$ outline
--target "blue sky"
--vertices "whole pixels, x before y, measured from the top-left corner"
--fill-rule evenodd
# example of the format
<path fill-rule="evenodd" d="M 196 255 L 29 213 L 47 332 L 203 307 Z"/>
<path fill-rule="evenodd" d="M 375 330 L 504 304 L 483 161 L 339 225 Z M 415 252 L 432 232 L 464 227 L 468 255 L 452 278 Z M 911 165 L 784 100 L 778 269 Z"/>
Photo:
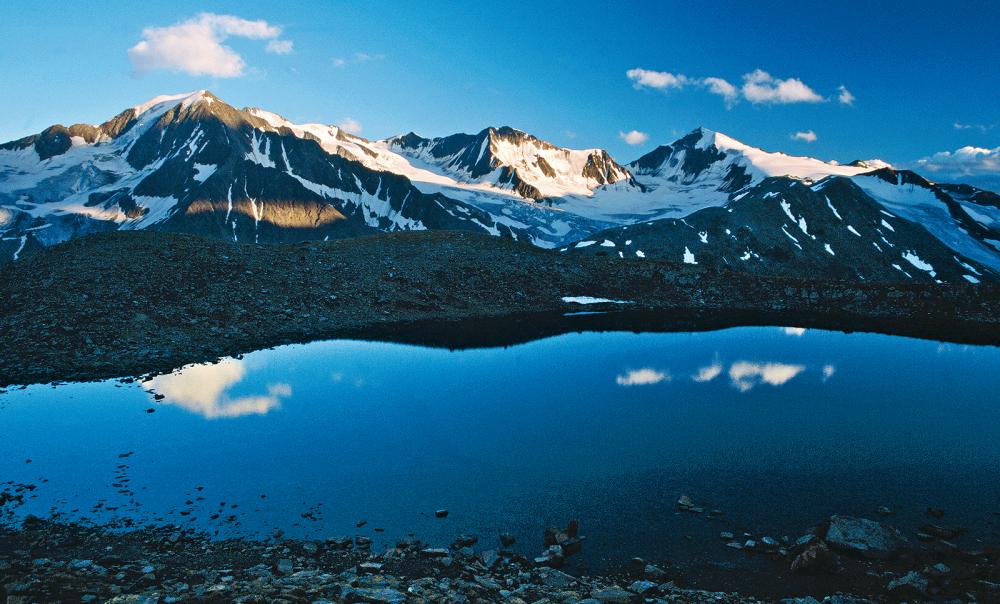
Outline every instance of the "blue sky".
<path fill-rule="evenodd" d="M 991 2 L 809 3 L 804 2 L 628 3 L 498 3 L 194 2 L 175 0 L 168 2 L 7 2 L 0 5 L 0 69 L 7 88 L 0 99 L 0 141 L 31 134 L 53 123 L 98 122 L 155 95 L 207 88 L 234 106 L 259 105 L 294 120 L 354 124 L 369 139 L 413 130 L 424 136 L 477 131 L 488 125 L 511 125 L 565 147 L 603 147 L 625 162 L 702 124 L 759 147 L 838 160 L 878 157 L 903 165 L 944 151 L 923 168 L 991 174 L 1000 160 L 1000 5 Z M 266 22 L 250 28 L 219 19 L 198 22 L 213 40 L 177 44 L 169 35 L 192 29 L 163 29 L 197 19 L 204 12 Z M 723 79 L 735 88 L 734 96 L 713 95 L 708 77 Z M 954 151 L 966 146 L 989 151 L 962 157 Z M 843 85 L 854 99 L 849 105 L 839 101 Z M 771 78 L 749 75 L 764 70 Z"/>

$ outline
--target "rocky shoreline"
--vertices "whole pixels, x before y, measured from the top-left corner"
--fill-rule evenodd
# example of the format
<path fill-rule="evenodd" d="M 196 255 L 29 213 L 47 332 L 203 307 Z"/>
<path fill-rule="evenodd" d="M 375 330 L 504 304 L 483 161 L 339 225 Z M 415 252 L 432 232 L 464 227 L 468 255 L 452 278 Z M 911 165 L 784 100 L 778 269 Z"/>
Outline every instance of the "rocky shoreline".
<path fill-rule="evenodd" d="M 119 232 L 95 235 L 67 242 L 6 265 L 0 280 L 0 346 L 12 353 L 0 356 L 0 385 L 87 380 L 169 371 L 187 363 L 208 361 L 277 345 L 333 338 L 377 339 L 453 347 L 504 345 L 569 331 L 617 329 L 656 331 L 698 330 L 738 325 L 785 325 L 871 331 L 975 343 L 1000 344 L 1000 291 L 992 284 L 931 286 L 900 283 L 855 283 L 756 276 L 661 261 L 599 257 L 573 257 L 505 239 L 460 232 L 427 231 L 323 242 L 282 245 L 233 244 L 190 236 L 155 232 Z M 620 301 L 583 305 L 563 298 L 581 296 Z"/>
<path fill-rule="evenodd" d="M 735 572 L 724 582 L 698 576 L 698 571 L 635 558 L 611 572 L 598 575 L 581 574 L 563 566 L 585 543 L 578 523 L 571 520 L 565 528 L 545 528 L 546 550 L 534 558 L 516 552 L 513 535 L 458 535 L 449 547 L 431 546 L 409 538 L 378 552 L 364 535 L 312 540 L 289 539 L 278 530 L 268 539 L 213 539 L 195 531 L 166 526 L 122 530 L 27 516 L 19 526 L 9 521 L 0 530 L 0 593 L 8 604 L 55 602 L 169 603 L 176 602 L 512 602 L 573 602 L 625 604 L 635 602 L 727 603 L 784 602 L 805 604 L 918 601 L 990 602 L 1000 598 L 1000 552 L 995 548 L 968 550 L 951 542 L 961 530 L 938 525 L 933 517 L 913 540 L 883 521 L 835 515 L 795 539 L 721 533 L 722 545 L 761 560 L 752 580 Z M 709 514 L 684 495 L 677 504 L 682 513 Z"/>

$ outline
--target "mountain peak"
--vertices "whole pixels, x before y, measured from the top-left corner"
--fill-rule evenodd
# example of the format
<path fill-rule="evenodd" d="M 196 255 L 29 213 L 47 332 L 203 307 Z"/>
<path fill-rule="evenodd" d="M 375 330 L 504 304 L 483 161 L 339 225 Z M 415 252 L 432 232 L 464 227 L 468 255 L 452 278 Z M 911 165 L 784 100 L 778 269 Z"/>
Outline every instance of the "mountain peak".
<path fill-rule="evenodd" d="M 200 102 L 204 102 L 210 105 L 216 101 L 220 101 L 220 99 L 208 90 L 203 89 L 185 93 L 170 95 L 161 95 L 153 98 L 132 108 L 135 112 L 136 117 L 158 106 L 167 105 L 173 106 L 179 103 L 185 108 Z"/>

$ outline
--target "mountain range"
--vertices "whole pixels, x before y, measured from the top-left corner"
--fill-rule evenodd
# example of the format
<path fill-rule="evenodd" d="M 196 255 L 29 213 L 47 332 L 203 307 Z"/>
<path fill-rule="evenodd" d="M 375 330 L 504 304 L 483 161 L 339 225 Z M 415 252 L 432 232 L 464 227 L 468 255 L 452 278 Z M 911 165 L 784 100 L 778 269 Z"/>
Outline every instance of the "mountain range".
<path fill-rule="evenodd" d="M 856 280 L 975 283 L 1000 280 L 1000 195 L 967 185 L 938 183 L 875 159 L 842 164 L 764 151 L 701 127 L 624 165 L 602 149 L 567 150 L 510 127 L 489 127 L 478 133 L 426 138 L 411 133 L 373 142 L 326 124 L 295 124 L 277 114 L 255 108 L 235 109 L 208 91 L 158 97 L 125 110 L 100 125 L 54 125 L 37 134 L 0 145 L 0 259 L 15 260 L 42 247 L 98 231 L 147 229 L 196 234 L 235 242 L 272 243 L 334 239 L 403 230 L 443 229 L 477 231 L 524 241 L 564 253 L 608 256 L 609 261 L 654 259 L 758 273 Z"/>

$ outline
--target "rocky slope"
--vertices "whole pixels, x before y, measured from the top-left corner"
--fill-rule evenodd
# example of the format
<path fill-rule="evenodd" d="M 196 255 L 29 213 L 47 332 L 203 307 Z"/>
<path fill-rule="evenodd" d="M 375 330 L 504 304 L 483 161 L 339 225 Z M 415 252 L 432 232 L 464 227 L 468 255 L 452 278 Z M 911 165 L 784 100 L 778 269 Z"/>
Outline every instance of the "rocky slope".
<path fill-rule="evenodd" d="M 869 283 L 757 275 L 665 261 L 592 257 L 569 258 L 559 252 L 476 233 L 428 231 L 279 246 L 228 242 L 153 231 L 104 233 L 73 240 L 7 265 L 0 280 L 0 347 L 17 353 L 0 356 L 0 384 L 87 379 L 165 371 L 187 364 L 285 343 L 340 337 L 378 338 L 454 347 L 504 344 L 579 329 L 685 330 L 756 324 L 872 330 L 962 341 L 1000 343 L 1000 296 L 993 284 L 937 286 L 903 283 Z M 583 306 L 565 297 L 588 296 L 631 302 Z M 576 315 L 581 310 L 609 313 Z"/>

